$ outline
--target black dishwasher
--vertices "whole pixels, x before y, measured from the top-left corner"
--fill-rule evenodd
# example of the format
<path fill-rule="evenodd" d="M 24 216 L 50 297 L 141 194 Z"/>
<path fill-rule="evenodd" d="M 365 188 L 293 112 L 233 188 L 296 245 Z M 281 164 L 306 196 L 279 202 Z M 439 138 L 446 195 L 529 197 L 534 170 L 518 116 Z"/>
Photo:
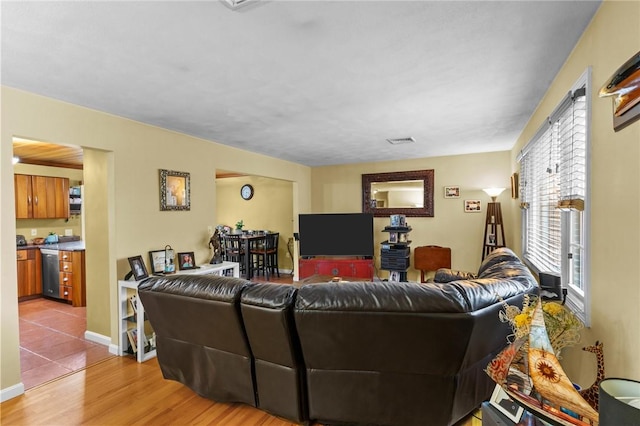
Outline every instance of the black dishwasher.
<path fill-rule="evenodd" d="M 42 265 L 42 273 L 43 295 L 56 298 L 60 298 L 59 278 L 59 257 L 58 250 L 50 249 L 41 249 Z"/>

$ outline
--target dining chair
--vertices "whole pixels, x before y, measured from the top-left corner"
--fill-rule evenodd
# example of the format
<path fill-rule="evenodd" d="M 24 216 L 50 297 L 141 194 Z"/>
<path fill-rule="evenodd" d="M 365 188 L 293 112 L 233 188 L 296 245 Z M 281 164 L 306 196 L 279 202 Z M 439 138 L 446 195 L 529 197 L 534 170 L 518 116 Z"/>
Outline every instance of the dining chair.
<path fill-rule="evenodd" d="M 232 262 L 236 262 L 240 264 L 240 268 L 241 272 L 245 272 L 244 269 L 244 258 L 245 254 L 242 246 L 242 242 L 239 234 L 225 234 L 223 237 L 223 244 L 224 250 L 225 260 Z"/>
<path fill-rule="evenodd" d="M 252 246 L 250 254 L 255 258 L 254 262 L 257 273 L 261 271 L 268 281 L 273 273 L 280 277 L 278 267 L 278 249 L 279 233 L 266 233 L 264 240 L 255 240 L 256 245 Z"/>

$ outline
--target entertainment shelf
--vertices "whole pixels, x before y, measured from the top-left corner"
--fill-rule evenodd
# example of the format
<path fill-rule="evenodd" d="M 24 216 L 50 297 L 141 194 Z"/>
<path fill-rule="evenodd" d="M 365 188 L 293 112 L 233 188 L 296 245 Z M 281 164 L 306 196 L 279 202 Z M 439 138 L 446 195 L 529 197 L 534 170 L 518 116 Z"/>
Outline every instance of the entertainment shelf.
<path fill-rule="evenodd" d="M 315 257 L 313 258 L 303 258 L 299 259 L 299 280 L 307 278 L 313 275 L 326 275 L 344 277 L 356 277 L 365 280 L 373 280 L 374 270 L 373 258 L 351 257 Z"/>
<path fill-rule="evenodd" d="M 143 362 L 156 356 L 155 335 L 145 315 L 144 307 L 138 297 L 138 286 L 143 281 L 127 280 L 118 280 L 119 316 L 119 345 L 118 352 L 120 356 L 130 355 L 135 356 L 138 362 Z M 183 270 L 172 275 L 229 275 L 239 278 L 239 264 L 235 262 L 225 262 L 218 264 L 202 264 L 197 269 Z"/>
<path fill-rule="evenodd" d="M 407 282 L 407 270 L 410 265 L 410 246 L 411 242 L 408 238 L 408 235 L 411 230 L 410 226 L 402 225 L 404 226 L 386 226 L 383 231 L 389 234 L 388 239 L 381 243 L 381 269 L 389 271 L 389 281 L 394 281 Z"/>

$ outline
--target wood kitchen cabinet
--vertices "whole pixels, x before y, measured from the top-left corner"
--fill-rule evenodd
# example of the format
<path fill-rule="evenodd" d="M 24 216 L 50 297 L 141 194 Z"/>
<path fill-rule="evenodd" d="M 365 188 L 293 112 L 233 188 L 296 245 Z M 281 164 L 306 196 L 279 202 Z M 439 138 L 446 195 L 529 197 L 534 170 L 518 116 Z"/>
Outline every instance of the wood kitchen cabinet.
<path fill-rule="evenodd" d="M 15 174 L 14 177 L 15 193 L 16 215 L 16 219 L 59 218 L 69 218 L 69 178 Z"/>
<path fill-rule="evenodd" d="M 65 251 L 59 250 L 60 298 L 71 302 L 74 307 L 82 306 L 86 306 L 86 290 L 84 256 L 85 251 Z"/>
<path fill-rule="evenodd" d="M 19 301 L 35 297 L 42 296 L 42 283 L 41 260 L 41 255 L 39 250 L 25 250 L 17 250 L 17 272 L 18 278 L 17 282 L 18 288 L 18 297 Z"/>

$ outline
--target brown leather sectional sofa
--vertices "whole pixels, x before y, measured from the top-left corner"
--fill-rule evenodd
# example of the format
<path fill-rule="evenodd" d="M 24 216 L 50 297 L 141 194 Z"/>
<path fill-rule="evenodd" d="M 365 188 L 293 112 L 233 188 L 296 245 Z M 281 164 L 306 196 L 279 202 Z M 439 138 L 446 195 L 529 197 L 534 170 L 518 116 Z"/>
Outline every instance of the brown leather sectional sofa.
<path fill-rule="evenodd" d="M 299 423 L 390 425 L 451 425 L 471 412 L 490 396 L 494 384 L 483 370 L 489 362 L 506 344 L 511 329 L 498 318 L 502 299 L 511 305 L 521 303 L 523 294 L 537 292 L 537 283 L 527 268 L 509 249 L 497 249 L 484 260 L 477 275 L 447 270 L 439 270 L 434 283 L 359 282 L 311 284 L 302 286 L 260 283 L 225 277 L 181 275 L 149 278 L 139 286 L 140 297 L 156 334 L 158 360 L 165 378 L 183 383 L 202 396 L 223 402 L 242 402 Z"/>

